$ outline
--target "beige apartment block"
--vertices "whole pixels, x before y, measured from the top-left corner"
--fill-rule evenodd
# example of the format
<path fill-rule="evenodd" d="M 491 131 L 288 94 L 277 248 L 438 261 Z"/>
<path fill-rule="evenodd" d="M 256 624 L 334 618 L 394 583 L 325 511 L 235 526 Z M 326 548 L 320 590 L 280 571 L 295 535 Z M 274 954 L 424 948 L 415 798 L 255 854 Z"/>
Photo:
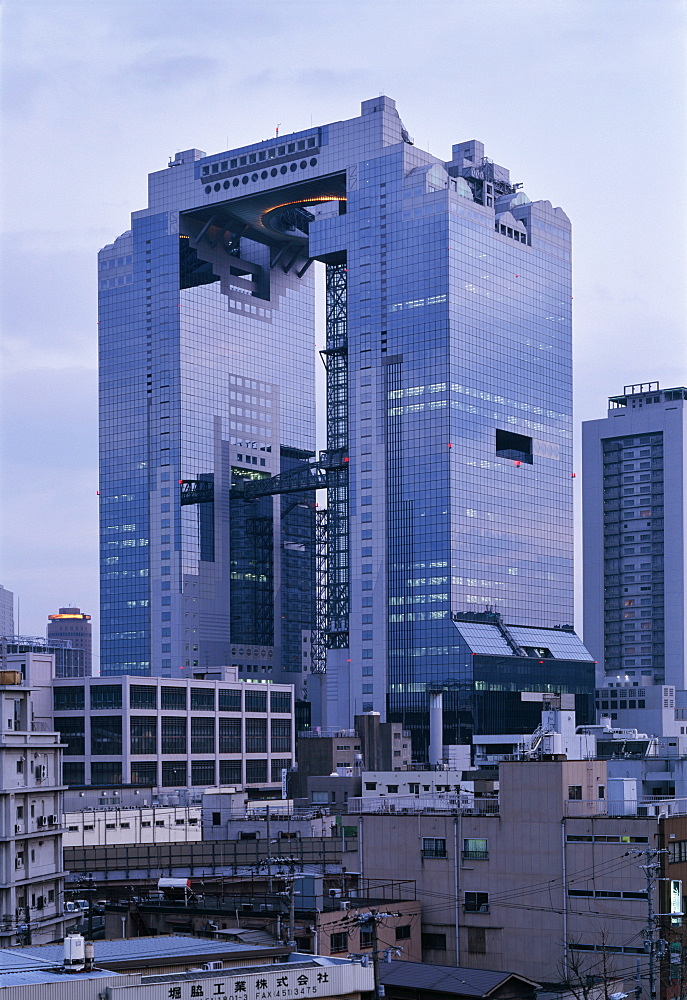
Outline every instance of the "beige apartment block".
<path fill-rule="evenodd" d="M 581 966 L 590 969 L 605 955 L 611 966 L 633 967 L 644 951 L 642 935 L 647 915 L 647 888 L 641 852 L 657 847 L 658 820 L 639 815 L 637 802 L 610 797 L 606 761 L 570 761 L 550 760 L 501 763 L 499 795 L 465 802 L 452 795 L 417 796 L 415 807 L 406 795 L 395 808 L 391 798 L 362 798 L 349 803 L 349 811 L 357 814 L 361 873 L 373 877 L 415 879 L 422 908 L 422 957 L 425 962 L 489 969 L 507 969 L 540 982 L 559 981 Z"/>

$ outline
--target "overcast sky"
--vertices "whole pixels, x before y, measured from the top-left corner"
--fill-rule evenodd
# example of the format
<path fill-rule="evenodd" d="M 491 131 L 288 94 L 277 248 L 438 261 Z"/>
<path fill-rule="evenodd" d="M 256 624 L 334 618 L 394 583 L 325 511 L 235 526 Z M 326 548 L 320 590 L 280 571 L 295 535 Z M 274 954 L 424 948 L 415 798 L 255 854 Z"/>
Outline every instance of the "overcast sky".
<path fill-rule="evenodd" d="M 415 143 L 446 159 L 453 143 L 474 138 L 485 142 L 487 156 L 507 167 L 532 199 L 545 198 L 563 207 L 572 220 L 574 236 L 574 329 L 577 422 L 605 415 L 605 399 L 629 383 L 658 379 L 663 386 L 686 384 L 685 289 L 686 258 L 685 61 L 687 6 L 684 0 L 320 0 L 5 0 L 2 9 L 2 114 L 4 157 L 2 216 L 3 492 L 0 582 L 21 598 L 20 632 L 44 635 L 46 615 L 71 602 L 98 618 L 97 494 L 96 251 L 129 227 L 129 212 L 146 206 L 146 173 L 162 168 L 176 151 L 195 146 L 212 153 L 290 131 L 358 115 L 361 100 L 385 93 L 393 98 Z"/>

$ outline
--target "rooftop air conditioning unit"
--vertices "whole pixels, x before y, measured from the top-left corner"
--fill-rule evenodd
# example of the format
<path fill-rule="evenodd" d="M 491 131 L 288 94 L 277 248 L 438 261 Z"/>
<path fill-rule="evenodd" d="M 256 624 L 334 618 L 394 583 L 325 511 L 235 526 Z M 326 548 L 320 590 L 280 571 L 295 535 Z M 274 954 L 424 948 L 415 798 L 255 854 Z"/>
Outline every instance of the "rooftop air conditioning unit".
<path fill-rule="evenodd" d="M 342 894 L 342 889 L 330 888 L 329 891 L 329 898 L 340 898 Z"/>

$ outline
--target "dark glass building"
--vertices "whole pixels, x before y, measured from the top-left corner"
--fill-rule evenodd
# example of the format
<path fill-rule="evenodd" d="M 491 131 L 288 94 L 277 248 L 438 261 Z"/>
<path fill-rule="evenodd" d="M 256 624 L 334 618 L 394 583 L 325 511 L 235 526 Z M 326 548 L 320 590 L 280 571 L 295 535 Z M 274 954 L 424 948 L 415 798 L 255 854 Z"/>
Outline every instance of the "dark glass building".
<path fill-rule="evenodd" d="M 542 698 L 528 698 L 528 694 L 559 695 L 574 695 L 577 724 L 593 724 L 595 717 L 594 695 L 595 677 L 595 662 L 571 627 L 545 628 L 506 624 L 496 612 L 455 614 L 453 624 L 457 634 L 452 667 L 443 684 L 438 683 L 434 689 L 443 693 L 443 744 L 470 743 L 473 736 L 508 734 L 531 734 L 541 722 Z M 428 737 L 424 707 L 421 702 L 417 713 L 406 712 L 406 724 L 413 728 L 416 749 L 422 751 Z"/>

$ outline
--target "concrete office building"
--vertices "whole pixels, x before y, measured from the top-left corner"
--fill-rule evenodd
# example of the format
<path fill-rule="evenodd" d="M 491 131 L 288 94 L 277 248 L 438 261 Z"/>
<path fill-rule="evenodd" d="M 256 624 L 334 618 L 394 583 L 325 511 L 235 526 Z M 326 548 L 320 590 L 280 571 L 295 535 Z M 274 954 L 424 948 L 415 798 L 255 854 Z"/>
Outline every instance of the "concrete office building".
<path fill-rule="evenodd" d="M 282 770 L 291 768 L 294 760 L 293 687 L 285 685 L 236 681 L 236 671 L 228 681 L 122 677 L 55 680 L 53 694 L 54 725 L 65 741 L 64 784 L 69 785 L 117 786 L 127 784 L 170 790 L 220 785 L 245 786 L 255 798 L 281 794 Z"/>
<path fill-rule="evenodd" d="M 48 616 L 48 624 L 46 630 L 46 639 L 50 641 L 56 639 L 70 641 L 72 648 L 83 650 L 83 674 L 70 674 L 58 673 L 58 676 L 92 676 L 92 635 L 91 616 L 82 612 L 79 607 L 65 607 L 59 609 L 59 613 Z"/>
<path fill-rule="evenodd" d="M 14 621 L 14 594 L 0 584 L 0 636 L 13 636 L 15 628 Z"/>
<path fill-rule="evenodd" d="M 506 968 L 538 981 L 561 982 L 578 969 L 595 966 L 605 947 L 609 956 L 609 969 L 634 968 L 636 957 L 644 955 L 642 933 L 646 925 L 647 889 L 642 860 L 631 853 L 657 847 L 658 819 L 638 815 L 637 803 L 608 800 L 608 763 L 600 760 L 503 762 L 499 769 L 499 796 L 474 797 L 464 806 L 452 795 L 404 797 L 395 804 L 392 796 L 349 801 L 349 823 L 357 816 L 362 875 L 374 872 L 375 878 L 411 878 L 417 881 L 417 898 L 423 903 L 422 950 L 424 962 L 488 969 Z"/>
<path fill-rule="evenodd" d="M 599 708 L 619 724 L 638 725 L 636 710 L 648 708 L 648 697 L 653 709 L 685 707 L 687 635 L 685 568 L 687 564 L 687 388 L 660 389 L 657 381 L 625 387 L 622 395 L 610 398 L 607 418 L 583 423 L 584 640 L 598 662 L 597 676 Z M 661 691 L 651 699 L 653 685 Z"/>
<path fill-rule="evenodd" d="M 452 682 L 457 636 L 450 613 L 492 606 L 507 619 L 543 626 L 572 622 L 571 371 L 570 225 L 564 212 L 547 201 L 532 201 L 477 141 L 459 142 L 445 161 L 414 145 L 390 98 L 363 101 L 360 116 L 208 156 L 186 149 L 150 178 L 148 207 L 132 216 L 132 229 L 100 254 L 102 637 L 102 673 L 161 673 L 239 661 L 239 644 L 252 646 L 254 671 L 302 680 L 311 609 L 298 593 L 311 567 L 310 510 L 302 506 L 315 485 L 329 487 L 326 520 L 317 524 L 328 551 L 328 584 L 311 657 L 318 672 L 327 660 L 327 727 L 350 728 L 354 714 L 376 710 L 389 722 L 414 718 L 415 743 L 422 749 L 428 687 Z M 312 262 L 326 264 L 327 451 L 305 466 L 314 446 Z"/>

